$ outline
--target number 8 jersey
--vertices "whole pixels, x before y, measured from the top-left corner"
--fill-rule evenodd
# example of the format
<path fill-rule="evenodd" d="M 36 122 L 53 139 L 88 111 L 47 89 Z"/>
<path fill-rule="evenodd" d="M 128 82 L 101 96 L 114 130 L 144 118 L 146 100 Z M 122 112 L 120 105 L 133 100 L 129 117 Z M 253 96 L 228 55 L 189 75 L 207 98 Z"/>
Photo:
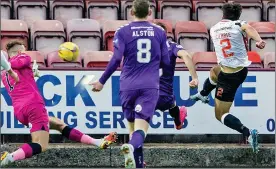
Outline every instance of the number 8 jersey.
<path fill-rule="evenodd" d="M 227 20 L 222 20 L 210 29 L 211 38 L 212 38 L 215 50 L 217 57 L 218 63 L 224 66 L 235 68 L 240 67 L 246 67 L 250 65 L 251 61 L 248 60 L 247 49 L 246 33 L 241 29 L 241 26 L 246 23 L 245 21 L 241 21 L 239 20 L 235 21 Z"/>
<path fill-rule="evenodd" d="M 124 56 L 122 69 L 120 77 L 120 91 L 124 91 L 140 89 L 159 89 L 159 72 L 160 64 L 167 65 L 171 64 L 168 56 L 167 37 L 165 31 L 161 27 L 151 23 L 147 21 L 136 21 L 124 26 L 123 26 L 116 31 L 113 42 L 114 46 L 114 54 L 112 59 L 117 58 L 120 60 L 120 57 Z M 99 82 L 105 82 L 106 78 L 101 78 Z M 105 73 L 103 76 L 105 77 Z"/>

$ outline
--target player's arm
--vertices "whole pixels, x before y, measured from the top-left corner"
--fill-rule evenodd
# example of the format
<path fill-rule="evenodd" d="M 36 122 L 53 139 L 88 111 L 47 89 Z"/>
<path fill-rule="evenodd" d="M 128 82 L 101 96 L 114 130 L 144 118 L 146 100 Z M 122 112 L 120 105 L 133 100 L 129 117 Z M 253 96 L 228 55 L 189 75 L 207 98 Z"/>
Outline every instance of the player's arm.
<path fill-rule="evenodd" d="M 256 30 L 257 29 L 255 29 L 251 26 L 248 24 L 243 24 L 241 27 L 242 30 L 246 32 L 249 37 L 256 41 L 257 41 L 257 42 L 262 40 L 259 34 Z"/>
<path fill-rule="evenodd" d="M 15 82 L 19 82 L 19 78 L 16 72 L 13 71 L 10 64 L 7 60 L 3 52 L 1 50 L 1 67 L 3 67 L 8 73 L 15 81 Z"/>
<path fill-rule="evenodd" d="M 182 58 L 186 65 L 191 75 L 193 80 L 197 80 L 198 78 L 194 64 L 189 53 L 186 51 L 182 49 L 183 50 L 179 50 L 177 53 L 177 56 L 181 58 Z"/>
<path fill-rule="evenodd" d="M 120 63 L 121 63 L 125 48 L 125 44 L 120 32 L 120 30 L 116 32 L 115 35 L 113 43 L 114 45 L 114 53 L 105 71 L 99 80 L 99 81 L 103 86 L 106 82 L 110 77 L 116 70 L 120 65 Z"/>
<path fill-rule="evenodd" d="M 31 57 L 27 55 L 22 54 L 22 55 L 19 56 L 15 59 L 13 59 L 9 62 L 11 63 L 11 67 L 14 69 L 20 69 L 28 67 L 31 65 Z"/>
<path fill-rule="evenodd" d="M 256 29 L 255 29 L 251 26 L 248 24 L 245 23 L 241 25 L 241 29 L 251 38 L 257 42 L 256 45 L 258 48 L 262 49 L 264 48 L 266 44 L 265 41 L 263 41 Z"/>
<path fill-rule="evenodd" d="M 198 78 L 195 67 L 192 61 L 190 54 L 186 51 L 184 49 L 181 45 L 174 44 L 173 43 L 172 50 L 174 54 L 174 56 L 176 56 L 182 59 L 183 59 L 183 60 L 187 67 L 192 77 L 192 81 L 189 83 L 190 87 L 194 87 L 198 86 L 199 80 L 198 82 Z"/>
<path fill-rule="evenodd" d="M 2 51 L 1 49 L 1 68 L 2 66 L 5 70 L 10 71 L 11 71 L 11 66 L 9 62 L 7 61 L 6 57 Z"/>

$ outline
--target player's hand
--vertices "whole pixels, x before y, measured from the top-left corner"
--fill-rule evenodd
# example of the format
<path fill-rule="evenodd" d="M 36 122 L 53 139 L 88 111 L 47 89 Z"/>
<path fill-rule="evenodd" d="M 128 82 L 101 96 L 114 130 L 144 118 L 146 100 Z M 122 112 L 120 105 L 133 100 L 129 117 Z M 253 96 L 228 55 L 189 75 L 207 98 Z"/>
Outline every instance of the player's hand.
<path fill-rule="evenodd" d="M 91 83 L 92 87 L 93 85 L 92 91 L 94 92 L 98 92 L 102 90 L 103 88 L 103 84 L 102 84 L 98 81 L 96 82 Z"/>
<path fill-rule="evenodd" d="M 8 73 L 15 81 L 17 84 L 19 82 L 19 78 L 18 74 L 11 69 L 8 71 Z"/>
<path fill-rule="evenodd" d="M 256 47 L 260 49 L 262 49 L 266 46 L 266 42 L 264 40 L 260 40 L 262 41 L 256 42 Z"/>
<path fill-rule="evenodd" d="M 33 73 L 34 77 L 40 77 L 40 71 L 38 69 L 34 69 L 33 67 Z"/>
<path fill-rule="evenodd" d="M 194 88 L 198 86 L 199 82 L 199 80 L 197 79 L 192 79 L 194 80 L 190 81 L 189 86 L 192 88 Z"/>
<path fill-rule="evenodd" d="M 32 69 L 34 74 L 34 77 L 40 77 L 40 73 L 38 69 L 39 67 L 35 59 L 34 61 Z"/>

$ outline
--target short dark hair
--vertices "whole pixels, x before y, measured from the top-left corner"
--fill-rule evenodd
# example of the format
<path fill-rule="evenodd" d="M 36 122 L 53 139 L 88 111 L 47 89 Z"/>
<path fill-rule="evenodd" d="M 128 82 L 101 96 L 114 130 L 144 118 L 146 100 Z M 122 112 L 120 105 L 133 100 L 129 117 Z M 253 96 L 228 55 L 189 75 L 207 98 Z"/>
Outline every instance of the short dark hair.
<path fill-rule="evenodd" d="M 135 0 L 133 3 L 133 7 L 135 16 L 138 18 L 144 18 L 148 16 L 149 12 L 149 1 L 147 0 Z"/>
<path fill-rule="evenodd" d="M 223 14 L 223 19 L 228 19 L 233 21 L 238 20 L 239 20 L 240 17 L 242 12 L 242 6 L 240 4 L 236 3 L 228 3 L 224 4 L 222 8 Z"/>
<path fill-rule="evenodd" d="M 19 45 L 23 45 L 24 46 L 23 42 L 19 41 L 10 41 L 6 46 L 6 50 L 8 51 L 15 46 Z"/>
<path fill-rule="evenodd" d="M 160 22 L 155 22 L 155 24 L 161 27 L 165 30 L 166 33 L 167 31 L 166 25 Z"/>

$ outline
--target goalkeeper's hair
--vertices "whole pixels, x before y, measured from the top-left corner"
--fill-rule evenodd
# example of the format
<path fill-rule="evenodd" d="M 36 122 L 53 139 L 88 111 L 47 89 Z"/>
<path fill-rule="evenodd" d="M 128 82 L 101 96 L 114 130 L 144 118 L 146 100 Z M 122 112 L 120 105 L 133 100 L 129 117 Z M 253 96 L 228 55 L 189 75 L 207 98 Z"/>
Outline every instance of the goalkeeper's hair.
<path fill-rule="evenodd" d="M 23 42 L 19 41 L 10 41 L 6 46 L 6 50 L 8 51 L 14 47 L 18 45 L 21 46 L 23 45 L 24 46 Z"/>

